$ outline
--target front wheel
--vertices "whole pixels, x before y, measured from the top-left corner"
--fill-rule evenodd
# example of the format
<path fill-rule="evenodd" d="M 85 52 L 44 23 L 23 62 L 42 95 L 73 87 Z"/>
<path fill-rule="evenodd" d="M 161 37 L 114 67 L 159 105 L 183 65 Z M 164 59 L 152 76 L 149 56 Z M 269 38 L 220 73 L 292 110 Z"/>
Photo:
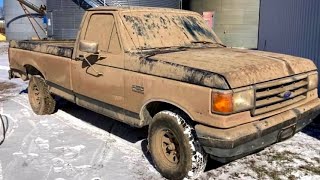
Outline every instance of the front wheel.
<path fill-rule="evenodd" d="M 207 160 L 207 156 L 200 145 L 196 137 L 193 127 L 188 124 L 184 118 L 177 113 L 169 111 L 161 111 L 155 115 L 149 127 L 149 134 L 148 138 L 149 144 L 149 149 L 155 165 L 156 169 L 165 177 L 169 179 L 195 178 L 203 172 L 205 168 Z"/>

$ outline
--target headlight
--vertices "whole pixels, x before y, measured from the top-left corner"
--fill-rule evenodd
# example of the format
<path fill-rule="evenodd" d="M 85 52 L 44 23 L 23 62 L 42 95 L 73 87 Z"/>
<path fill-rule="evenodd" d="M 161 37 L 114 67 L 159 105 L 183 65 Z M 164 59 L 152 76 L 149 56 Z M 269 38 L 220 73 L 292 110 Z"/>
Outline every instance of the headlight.
<path fill-rule="evenodd" d="M 254 105 L 254 91 L 251 87 L 250 89 L 236 91 L 220 92 L 212 92 L 212 112 L 226 114 L 234 113 L 252 109 Z"/>
<path fill-rule="evenodd" d="M 310 74 L 308 77 L 308 89 L 311 90 L 316 89 L 318 86 L 318 73 L 314 73 L 316 74 Z"/>

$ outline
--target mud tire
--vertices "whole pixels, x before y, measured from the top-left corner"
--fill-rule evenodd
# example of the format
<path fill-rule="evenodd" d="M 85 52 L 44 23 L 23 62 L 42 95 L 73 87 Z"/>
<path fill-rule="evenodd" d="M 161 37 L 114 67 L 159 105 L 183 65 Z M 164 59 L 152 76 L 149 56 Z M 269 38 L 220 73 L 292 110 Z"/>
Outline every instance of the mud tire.
<path fill-rule="evenodd" d="M 52 114 L 55 110 L 56 102 L 54 98 L 52 96 L 49 91 L 49 88 L 45 81 L 41 76 L 37 75 L 33 76 L 32 75 L 29 82 L 28 91 L 28 96 L 31 107 L 35 114 L 40 115 L 47 115 Z"/>
<path fill-rule="evenodd" d="M 187 123 L 187 119 L 182 117 L 178 112 L 166 111 L 161 111 L 155 115 L 149 127 L 148 143 L 149 150 L 151 154 L 154 164 L 156 168 L 165 178 L 177 180 L 180 179 L 190 179 L 197 178 L 204 170 L 206 166 L 207 160 L 207 155 L 204 151 L 197 139 L 195 131 L 193 127 Z M 174 146 L 178 152 L 176 156 L 178 158 L 178 162 L 175 162 L 173 157 L 170 161 L 168 155 L 167 148 L 163 148 L 163 146 L 166 146 L 168 141 L 166 135 L 167 132 L 171 132 L 174 137 L 172 142 L 176 141 Z M 169 145 L 170 149 L 172 149 L 171 144 Z M 166 142 L 162 142 L 164 138 Z"/>

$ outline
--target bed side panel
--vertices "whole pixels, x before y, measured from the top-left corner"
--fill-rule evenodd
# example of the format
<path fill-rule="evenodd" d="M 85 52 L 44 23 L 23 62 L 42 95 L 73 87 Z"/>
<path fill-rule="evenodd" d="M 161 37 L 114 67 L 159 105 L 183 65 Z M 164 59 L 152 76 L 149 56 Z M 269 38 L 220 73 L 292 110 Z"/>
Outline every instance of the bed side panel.
<path fill-rule="evenodd" d="M 71 89 L 70 70 L 71 59 L 69 58 L 62 57 L 36 52 L 18 49 L 12 48 L 9 49 L 10 53 L 9 57 L 10 65 L 11 70 L 18 70 L 26 73 L 25 65 L 30 65 L 34 67 L 41 72 L 46 80 L 61 86 L 68 89 Z"/>

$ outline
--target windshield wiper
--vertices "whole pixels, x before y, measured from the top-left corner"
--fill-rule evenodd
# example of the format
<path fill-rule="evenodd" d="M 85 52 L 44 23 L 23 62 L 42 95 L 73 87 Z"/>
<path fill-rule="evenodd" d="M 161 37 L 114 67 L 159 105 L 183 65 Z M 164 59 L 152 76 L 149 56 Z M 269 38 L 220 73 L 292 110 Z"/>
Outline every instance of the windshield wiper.
<path fill-rule="evenodd" d="M 179 50 L 187 48 L 191 48 L 187 46 L 173 46 L 171 47 L 161 47 L 149 48 L 139 49 L 145 51 L 162 50 Z"/>
<path fill-rule="evenodd" d="M 185 51 L 187 49 L 191 47 L 185 46 L 180 46 L 176 47 L 161 47 L 144 49 L 140 52 L 145 51 L 147 56 L 145 57 L 150 57 L 155 55 L 157 54 L 161 54 L 173 52 Z"/>
<path fill-rule="evenodd" d="M 197 44 L 201 44 L 199 43 L 204 44 L 216 44 L 220 45 L 224 47 L 228 47 L 227 46 L 221 43 L 216 42 L 204 41 L 191 41 L 191 43 Z"/>
<path fill-rule="evenodd" d="M 191 41 L 191 43 L 198 44 L 196 43 L 207 44 L 213 44 L 213 42 L 207 41 Z"/>

